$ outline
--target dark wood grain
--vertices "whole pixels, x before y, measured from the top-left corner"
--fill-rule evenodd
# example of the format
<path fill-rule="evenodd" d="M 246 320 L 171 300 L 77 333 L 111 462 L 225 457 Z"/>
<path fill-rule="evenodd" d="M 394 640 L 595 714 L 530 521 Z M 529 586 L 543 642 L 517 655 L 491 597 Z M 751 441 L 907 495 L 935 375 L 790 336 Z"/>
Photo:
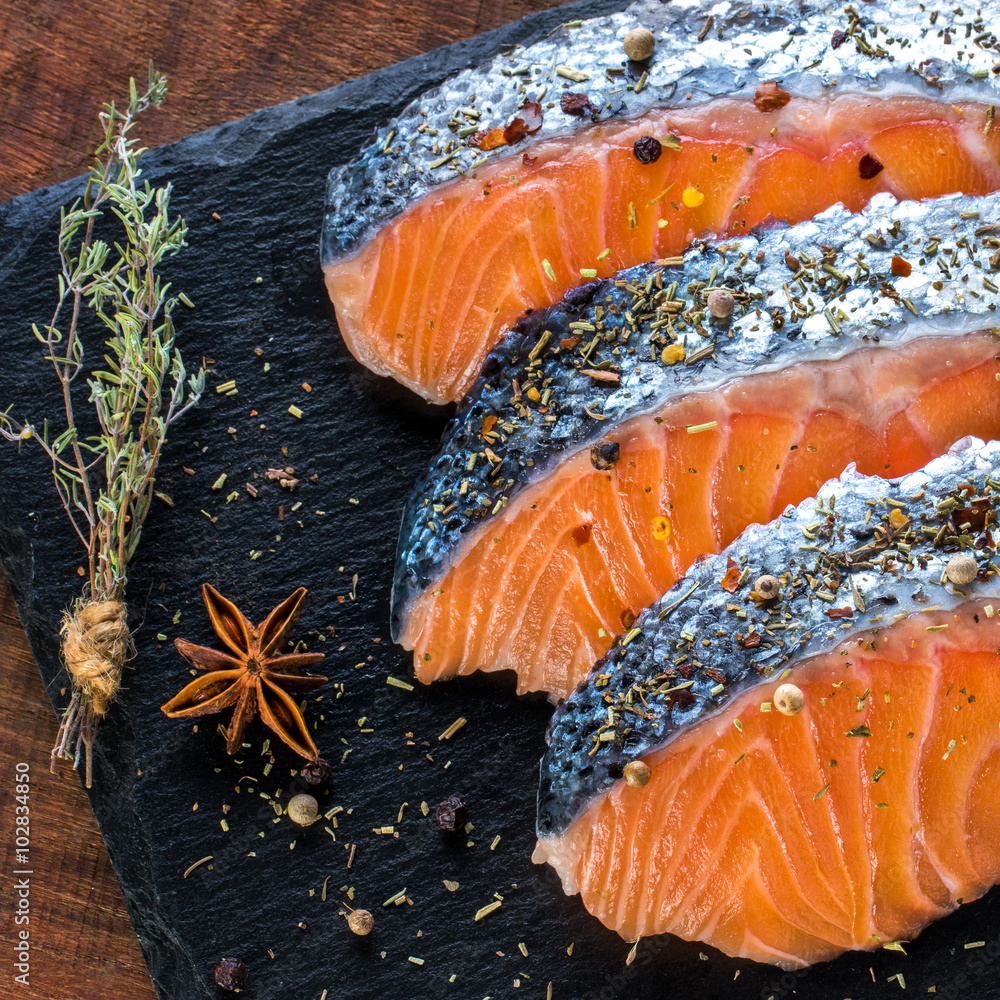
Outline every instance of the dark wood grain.
<path fill-rule="evenodd" d="M 561 2 L 557 0 L 365 0 L 333 3 L 314 0 L 211 0 L 110 0 L 67 4 L 59 0 L 0 0 L 0 200 L 83 173 L 97 139 L 96 109 L 102 101 L 125 94 L 129 75 L 143 76 L 149 58 L 170 77 L 168 105 L 143 120 L 142 140 L 152 147 L 237 118 L 253 110 L 318 91 L 392 63 L 465 38 Z M 0 997 L 27 1000 L 91 1000 L 98 995 L 123 1000 L 150 1000 L 155 996 L 127 917 L 110 862 L 76 775 L 67 768 L 50 777 L 47 764 L 57 725 L 4 578 L 0 572 L 0 796 L 2 844 L 11 845 L 14 831 L 13 768 L 21 760 L 31 765 L 31 907 L 33 955 L 29 987 L 12 983 L 11 945 L 17 932 L 5 905 L 0 930 Z M 4 901 L 8 899 L 12 851 L 4 846 Z"/>
<path fill-rule="evenodd" d="M 100 103 L 123 94 L 129 75 L 144 77 L 149 59 L 169 77 L 171 94 L 167 106 L 143 122 L 142 140 L 153 147 L 240 117 L 256 109 L 310 94 L 392 63 L 499 26 L 531 12 L 558 5 L 560 0 L 346 0 L 334 3 L 327 0 L 205 0 L 115 0 L 66 3 L 61 0 L 3 0 L 0 9 L 0 200 L 85 172 L 98 135 L 95 112 Z"/>

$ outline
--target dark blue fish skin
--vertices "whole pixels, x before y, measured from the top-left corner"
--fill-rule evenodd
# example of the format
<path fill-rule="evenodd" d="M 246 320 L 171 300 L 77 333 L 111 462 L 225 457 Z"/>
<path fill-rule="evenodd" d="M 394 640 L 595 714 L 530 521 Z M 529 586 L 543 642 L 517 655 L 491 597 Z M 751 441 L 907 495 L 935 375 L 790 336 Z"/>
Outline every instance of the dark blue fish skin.
<path fill-rule="evenodd" d="M 838 206 L 803 224 L 695 246 L 674 267 L 647 263 L 573 291 L 560 304 L 527 316 L 490 355 L 480 377 L 445 430 L 439 452 L 417 484 L 403 514 L 393 592 L 392 627 L 395 640 L 402 634 L 412 602 L 446 571 L 469 537 L 501 512 L 527 486 L 545 477 L 559 461 L 605 437 L 625 419 L 656 411 L 686 393 L 713 389 L 735 378 L 780 369 L 801 361 L 839 358 L 857 349 L 899 345 L 924 336 L 960 336 L 996 325 L 1000 282 L 1000 194 L 981 197 L 950 196 L 923 203 L 897 203 L 890 195 L 877 195 L 865 212 L 854 215 Z M 726 287 L 736 298 L 734 313 L 724 321 L 711 317 L 706 309 L 707 290 Z M 686 359 L 670 366 L 661 360 L 661 348 L 674 344 L 684 346 Z M 893 256 L 903 255 L 913 270 L 905 279 L 893 274 Z M 785 253 L 793 253 L 803 266 L 795 275 L 789 270 Z M 576 347 L 559 346 L 580 337 Z"/>
<path fill-rule="evenodd" d="M 719 711 L 746 690 L 769 682 L 805 657 L 828 652 L 857 633 L 891 625 L 895 620 L 931 607 L 948 609 L 974 598 L 1000 598 L 994 548 L 978 517 L 967 512 L 973 505 L 996 526 L 996 506 L 1000 506 L 1000 443 L 967 439 L 923 469 L 894 481 L 858 475 L 852 467 L 817 494 L 768 525 L 752 525 L 722 554 L 704 559 L 637 620 L 633 631 L 620 639 L 554 714 L 548 734 L 549 745 L 540 766 L 537 829 L 539 839 L 560 835 L 594 799 L 622 778 L 624 765 L 668 744 L 676 735 Z M 974 556 L 981 570 L 976 580 L 959 588 L 946 581 L 945 567 L 956 552 Z M 768 603 L 751 596 L 756 580 L 765 573 L 781 580 L 781 595 Z M 742 582 L 734 594 L 720 586 L 734 560 Z M 684 653 L 693 670 L 687 680 L 675 666 Z M 896 528 L 890 520 L 894 510 L 906 515 L 906 525 Z M 746 642 L 752 626 L 762 640 L 758 647 Z M 823 581 L 814 592 L 805 575 Z"/>
<path fill-rule="evenodd" d="M 934 10 L 913 0 L 874 5 L 828 6 L 807 0 L 794 4 L 718 4 L 711 0 L 684 0 L 668 3 L 636 3 L 619 13 L 558 29 L 547 38 L 456 75 L 405 108 L 395 120 L 383 126 L 355 160 L 334 168 L 329 175 L 320 254 L 324 265 L 351 254 L 416 199 L 496 158 L 519 157 L 540 140 L 587 130 L 595 119 L 564 114 L 558 104 L 563 85 L 588 95 L 599 119 L 636 117 L 657 106 L 693 106 L 720 96 L 753 96 L 759 84 L 776 79 L 793 96 L 818 98 L 838 92 L 869 92 L 884 97 L 907 93 L 949 102 L 969 100 L 995 104 L 1000 93 L 995 15 L 951 8 Z M 470 132 L 507 125 L 526 100 L 544 104 L 541 129 L 523 141 L 488 152 L 467 147 Z M 628 30 L 639 25 L 649 28 L 657 38 L 657 49 L 648 64 L 628 63 L 621 44 Z M 835 32 L 845 35 L 834 48 Z"/>

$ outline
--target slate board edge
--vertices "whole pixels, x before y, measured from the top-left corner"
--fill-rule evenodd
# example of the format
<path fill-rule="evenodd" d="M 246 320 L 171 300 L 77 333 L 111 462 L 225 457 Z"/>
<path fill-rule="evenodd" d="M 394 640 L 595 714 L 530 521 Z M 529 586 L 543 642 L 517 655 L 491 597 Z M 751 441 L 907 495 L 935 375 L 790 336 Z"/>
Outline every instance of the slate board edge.
<path fill-rule="evenodd" d="M 517 43 L 530 44 L 567 20 L 597 16 L 626 8 L 629 0 L 579 0 L 531 15 L 465 41 L 446 46 L 307 97 L 251 113 L 246 117 L 151 150 L 144 159 L 144 176 L 154 182 L 162 174 L 192 167 L 220 168 L 247 161 L 277 135 L 345 107 L 364 107 L 373 95 L 372 109 L 381 117 L 394 114 L 420 94 L 460 70 L 490 58 L 499 48 Z M 118 746 L 110 757 L 98 737 L 94 747 L 94 787 L 86 791 L 121 886 L 128 868 L 130 892 L 122 892 L 126 908 L 159 1000 L 187 1000 L 193 996 L 211 998 L 180 941 L 158 915 L 156 886 L 149 873 L 142 825 L 125 790 L 136 774 L 136 762 L 130 746 Z M 67 681 L 59 651 L 57 616 L 61 609 L 45 609 L 35 602 L 33 592 L 33 554 L 30 539 L 4 490 L 0 475 L 0 558 L 26 635 L 54 709 L 59 710 L 59 690 Z M 14 276 L 31 242 L 33 220 L 50 218 L 83 191 L 85 176 L 23 194 L 0 205 L 0 283 Z M 69 764 L 61 764 L 67 781 Z M 0 448 L 0 456 L 6 462 L 7 451 Z M 324 206 L 316 204 L 317 220 Z"/>

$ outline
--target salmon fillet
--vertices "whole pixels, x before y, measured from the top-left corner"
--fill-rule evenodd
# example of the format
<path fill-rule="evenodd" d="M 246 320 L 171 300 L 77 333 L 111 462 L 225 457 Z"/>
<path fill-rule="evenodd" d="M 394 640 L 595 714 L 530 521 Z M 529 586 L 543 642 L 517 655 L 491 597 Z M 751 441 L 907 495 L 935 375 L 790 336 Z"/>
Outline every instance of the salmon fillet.
<path fill-rule="evenodd" d="M 710 944 L 731 955 L 793 968 L 916 936 L 928 923 L 981 895 L 1000 878 L 1000 587 L 991 564 L 1000 445 L 976 443 L 895 484 L 849 473 L 776 523 L 751 529 L 729 549 L 701 564 L 637 621 L 639 634 L 610 652 L 553 718 L 539 797 L 539 839 L 533 860 L 554 866 L 568 894 L 579 892 L 586 909 L 629 940 L 666 932 Z M 803 704 L 798 714 L 781 714 L 777 689 L 792 683 Z M 767 601 L 753 582 L 767 573 L 780 593 Z M 731 593 L 726 578 L 733 564 L 750 580 Z M 628 782 L 626 766 L 640 760 L 649 770 Z M 973 578 L 960 574 L 955 555 L 971 561 Z M 817 536 L 814 546 L 801 546 L 803 532 Z M 696 583 L 699 599 L 684 598 Z"/>
<path fill-rule="evenodd" d="M 884 195 L 858 217 L 839 208 L 800 226 L 691 250 L 680 268 L 641 267 L 577 292 L 558 307 L 529 317 L 495 352 L 475 390 L 460 409 L 404 512 L 393 595 L 393 637 L 413 652 L 416 677 L 425 682 L 480 670 L 515 670 L 519 692 L 544 690 L 555 700 L 565 696 L 632 621 L 702 554 L 718 552 L 751 523 L 769 520 L 854 462 L 864 473 L 894 475 L 916 470 L 964 435 L 1000 436 L 999 346 L 989 327 L 999 296 L 989 270 L 995 249 L 981 220 L 997 216 L 998 196 L 898 204 Z M 733 313 L 722 320 L 708 314 L 706 289 L 730 291 Z M 784 256 L 794 247 L 802 262 L 794 282 Z"/>
<path fill-rule="evenodd" d="M 985 194 L 1000 187 L 1000 130 L 984 134 L 987 106 L 906 96 L 882 98 L 866 94 L 840 94 L 821 101 L 795 97 L 777 112 L 763 113 L 749 99 L 721 99 L 690 109 L 656 109 L 633 121 L 598 123 L 582 133 L 534 143 L 528 162 L 493 161 L 414 202 L 356 253 L 324 264 L 326 282 L 346 345 L 365 366 L 396 379 L 434 402 L 457 400 L 470 388 L 490 350 L 523 310 L 549 306 L 588 276 L 602 278 L 639 263 L 682 253 L 698 235 L 742 233 L 771 217 L 798 223 L 839 202 L 857 212 L 879 191 L 904 199 L 926 199 L 948 193 Z M 632 150 L 641 136 L 672 137 L 679 149 L 666 148 L 654 163 L 642 164 Z M 866 177 L 862 157 L 879 168 L 875 176 Z"/>

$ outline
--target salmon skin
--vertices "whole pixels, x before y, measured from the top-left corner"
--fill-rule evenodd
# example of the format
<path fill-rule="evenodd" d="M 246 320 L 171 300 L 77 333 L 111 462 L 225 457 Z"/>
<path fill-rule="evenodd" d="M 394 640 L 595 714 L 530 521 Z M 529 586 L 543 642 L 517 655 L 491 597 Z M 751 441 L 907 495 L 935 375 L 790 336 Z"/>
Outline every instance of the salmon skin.
<path fill-rule="evenodd" d="M 320 254 L 342 334 L 358 360 L 437 402 L 461 398 L 485 355 L 522 308 L 548 306 L 581 281 L 581 269 L 604 276 L 656 257 L 682 253 L 694 235 L 752 226 L 771 214 L 796 223 L 840 200 L 857 211 L 879 190 L 906 200 L 956 192 L 982 194 L 1000 185 L 1000 129 L 992 126 L 1000 80 L 980 36 L 990 27 L 948 11 L 932 12 L 909 0 L 898 4 L 830 11 L 809 3 L 767 11 L 704 3 L 645 5 L 555 31 L 549 38 L 463 72 L 411 104 L 350 162 L 330 173 Z M 647 64 L 626 61 L 621 37 L 640 22 L 653 31 L 660 45 Z M 646 133 L 667 143 L 657 161 L 642 166 L 632 153 L 633 142 Z M 474 133 L 494 134 L 516 118 L 518 140 L 490 149 Z M 758 88 L 777 80 L 787 105 L 754 104 Z M 690 186 L 696 205 L 682 198 Z"/>
<path fill-rule="evenodd" d="M 516 669 L 521 690 L 546 690 L 563 697 L 624 626 L 615 619 L 601 621 L 608 638 L 587 640 L 559 652 L 558 679 L 547 683 L 531 658 L 548 643 L 552 628 L 538 612 L 552 596 L 543 586 L 531 593 L 492 593 L 495 572 L 477 547 L 510 535 L 526 545 L 512 560 L 530 559 L 532 518 L 556 472 L 574 462 L 592 474 L 591 448 L 616 448 L 628 428 L 670 412 L 671 422 L 708 419 L 713 395 L 815 362 L 848 365 L 852 356 L 905 357 L 919 346 L 943 374 L 996 356 L 988 331 L 996 321 L 998 289 L 1000 195 L 899 204 L 882 194 L 860 215 L 833 208 L 810 222 L 692 248 L 678 267 L 645 265 L 575 291 L 559 305 L 528 316 L 490 356 L 481 377 L 446 429 L 439 452 L 417 484 L 403 514 L 392 600 L 393 639 L 414 650 L 416 676 L 425 681 L 480 669 Z M 917 469 L 964 434 L 1000 435 L 993 406 L 959 397 L 933 422 L 940 433 L 897 471 Z M 684 565 L 661 567 L 649 582 L 635 573 L 621 584 L 624 605 L 637 614 L 685 569 Z M 741 524 L 738 502 L 749 486 L 733 486 L 731 494 L 716 498 L 718 517 L 732 525 L 723 545 L 753 520 L 767 520 L 782 509 L 758 504 Z M 459 609 L 446 582 L 467 564 L 482 567 L 481 596 L 469 595 L 471 605 L 490 603 L 488 610 Z M 524 639 L 518 654 L 492 651 L 477 660 L 476 646 L 486 631 Z M 796 503 L 858 456 L 859 441 L 845 459 L 820 464 L 806 491 L 780 500 Z M 706 299 L 718 288 L 733 296 L 733 313 L 720 320 L 708 314 Z M 858 374 L 845 371 L 839 393 L 862 401 L 871 393 L 851 387 Z M 869 406 L 876 410 L 890 399 L 894 362 L 887 361 L 886 383 Z M 574 533 L 579 522 L 546 524 L 545 537 Z M 583 568 L 583 591 L 600 592 L 603 586 Z M 992 393 L 994 365 L 977 385 L 976 392 Z M 710 422 L 692 428 L 708 442 L 714 432 Z M 939 373 L 932 370 L 914 381 L 914 393 Z M 815 406 L 825 409 L 833 402 L 820 397 Z M 574 623 L 556 623 L 563 633 Z"/>
<path fill-rule="evenodd" d="M 891 482 L 850 470 L 771 524 L 751 526 L 729 549 L 698 564 L 639 619 L 554 715 L 542 764 L 534 861 L 554 864 L 568 893 L 580 891 L 589 910 L 630 939 L 667 930 L 715 945 L 727 953 L 793 967 L 915 936 L 927 923 L 983 893 L 1000 878 L 996 801 L 1000 738 L 1000 582 L 993 564 L 1000 484 L 1000 443 L 967 439 L 923 470 Z M 774 699 L 779 683 L 796 684 L 805 701 L 798 719 L 780 714 Z M 625 766 L 640 759 L 653 771 L 646 787 L 627 787 Z M 766 599 L 754 589 L 764 574 L 776 578 L 778 593 Z M 962 575 L 955 557 L 972 558 L 972 571 Z"/>

